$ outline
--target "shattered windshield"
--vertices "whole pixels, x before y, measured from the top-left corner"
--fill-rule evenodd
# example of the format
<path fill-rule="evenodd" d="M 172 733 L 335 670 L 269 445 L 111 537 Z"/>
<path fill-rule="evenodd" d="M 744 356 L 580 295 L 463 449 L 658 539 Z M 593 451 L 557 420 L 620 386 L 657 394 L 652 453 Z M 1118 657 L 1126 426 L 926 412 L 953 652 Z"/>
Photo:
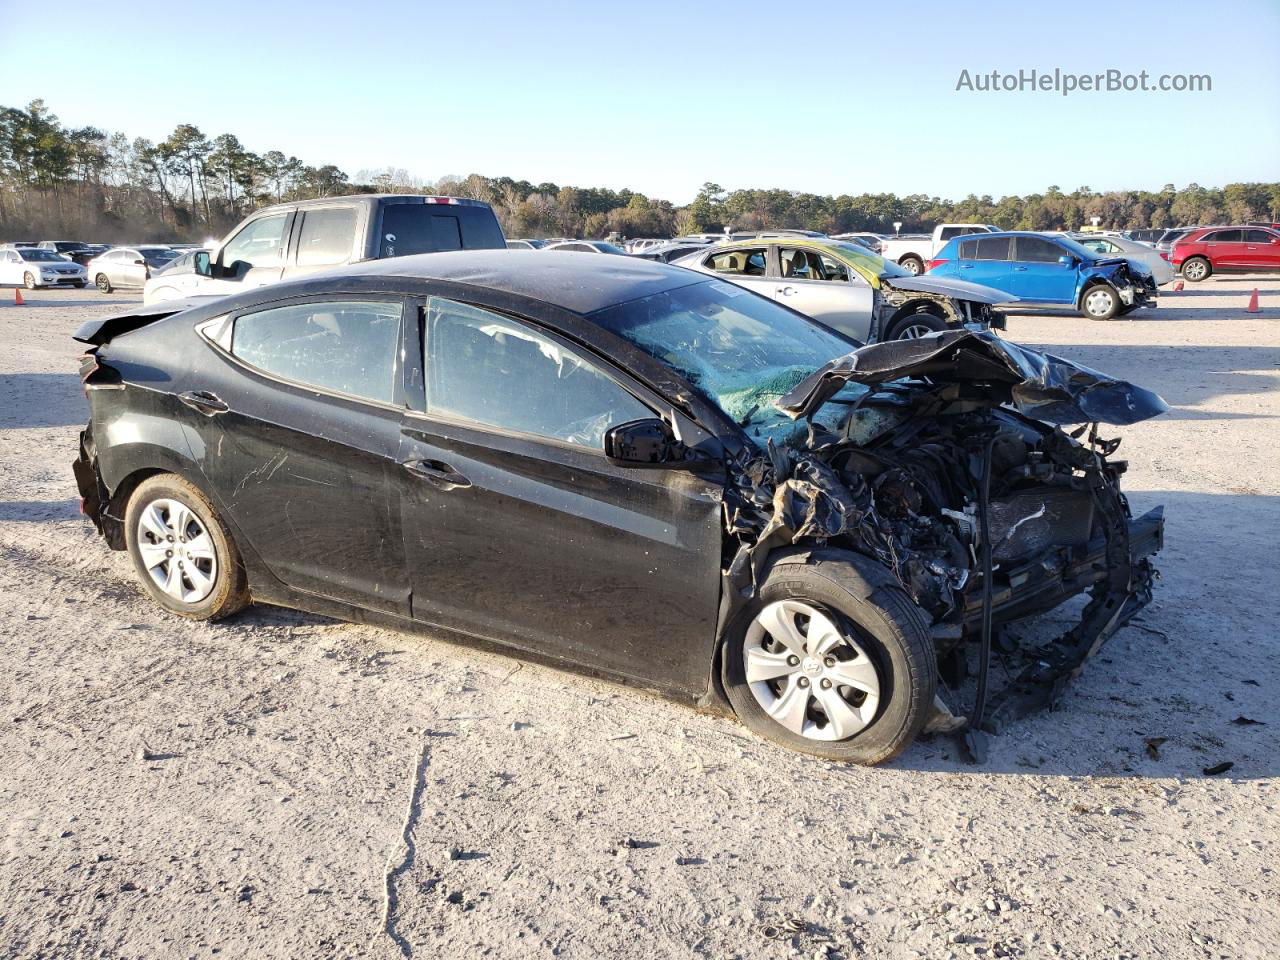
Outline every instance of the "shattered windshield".
<path fill-rule="evenodd" d="M 711 279 L 597 311 L 591 318 L 669 366 L 720 408 L 763 447 L 770 438 L 779 445 L 805 437 L 806 429 L 775 408 L 773 403 L 830 360 L 848 353 L 858 344 L 746 290 L 723 281 Z M 814 421 L 833 429 L 841 415 L 839 400 L 860 396 L 867 388 L 850 383 L 835 402 L 818 411 Z"/>

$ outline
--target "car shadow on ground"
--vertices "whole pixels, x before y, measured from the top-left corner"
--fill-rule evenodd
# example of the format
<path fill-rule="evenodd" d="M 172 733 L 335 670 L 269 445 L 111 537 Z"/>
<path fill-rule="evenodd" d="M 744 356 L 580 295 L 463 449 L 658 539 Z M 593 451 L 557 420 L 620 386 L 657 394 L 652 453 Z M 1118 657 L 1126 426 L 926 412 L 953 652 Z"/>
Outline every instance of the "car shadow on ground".
<path fill-rule="evenodd" d="M 88 408 L 78 376 L 74 374 L 38 373 L 18 373 L 14 374 L 0 374 L 0 430 L 42 427 L 55 427 L 82 424 L 88 421 Z M 67 458 L 74 458 L 75 449 L 68 449 Z"/>
<path fill-rule="evenodd" d="M 954 737 L 923 738 L 888 766 L 931 771 L 1101 777 L 1265 779 L 1280 775 L 1280 727 L 1270 703 L 1280 680 L 1270 626 L 1280 617 L 1280 576 L 1275 572 L 1273 539 L 1267 531 L 1280 530 L 1280 497 L 1237 492 L 1219 494 L 1131 490 L 1135 515 L 1162 503 L 1166 509 L 1166 547 L 1155 560 L 1160 573 L 1153 603 L 1113 636 L 1069 686 L 1056 709 L 1025 716 L 988 741 L 990 752 L 985 764 L 970 764 Z M 1014 634 L 1046 642 L 1074 625 L 1079 602 L 1012 625 Z M 1013 658 L 994 657 L 991 674 L 995 691 L 1020 668 Z M 972 683 L 954 699 L 961 712 L 972 703 Z M 1204 772 L 1225 761 L 1234 765 L 1219 775 Z"/>

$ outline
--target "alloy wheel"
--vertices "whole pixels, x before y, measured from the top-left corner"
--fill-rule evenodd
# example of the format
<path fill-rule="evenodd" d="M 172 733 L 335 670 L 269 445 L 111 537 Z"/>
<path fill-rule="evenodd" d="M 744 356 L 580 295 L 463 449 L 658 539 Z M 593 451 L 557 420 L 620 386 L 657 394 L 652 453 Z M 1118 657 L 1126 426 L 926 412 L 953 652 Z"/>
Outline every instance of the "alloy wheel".
<path fill-rule="evenodd" d="M 158 588 L 175 600 L 189 604 L 199 603 L 209 596 L 217 582 L 218 558 L 214 543 L 201 519 L 186 505 L 176 500 L 165 498 L 152 501 L 143 508 L 138 520 L 137 548 L 144 567 Z"/>
<path fill-rule="evenodd" d="M 1204 279 L 1207 273 L 1204 262 L 1198 260 L 1194 260 L 1184 266 L 1183 272 L 1187 279 L 1196 282 Z"/>
<path fill-rule="evenodd" d="M 928 336 L 936 332 L 931 326 L 921 323 L 915 323 L 905 327 L 900 334 L 898 339 L 914 339 Z"/>
<path fill-rule="evenodd" d="M 850 634 L 851 630 L 841 628 L 831 614 L 806 601 L 791 599 L 771 602 L 758 613 L 746 631 L 742 654 L 747 684 L 758 705 L 775 721 L 790 732 L 817 741 L 842 741 L 862 731 L 875 717 L 880 701 L 880 681 L 876 666 Z"/>

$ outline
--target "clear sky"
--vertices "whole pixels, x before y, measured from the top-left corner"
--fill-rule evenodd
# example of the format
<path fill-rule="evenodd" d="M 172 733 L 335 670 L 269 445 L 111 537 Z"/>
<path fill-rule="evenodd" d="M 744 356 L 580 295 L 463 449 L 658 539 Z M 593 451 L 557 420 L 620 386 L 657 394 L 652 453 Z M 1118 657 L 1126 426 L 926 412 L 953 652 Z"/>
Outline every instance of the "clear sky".
<path fill-rule="evenodd" d="M 1280 180 L 1280 0 L 1053 2 L 776 3 L 645 0 L 615 3 L 367 0 L 363 3 L 210 1 L 202 4 L 58 5 L 0 0 L 0 104 L 19 106 L 38 96 L 64 121 L 162 140 L 178 122 L 192 122 L 210 136 L 231 131 L 252 151 L 279 149 L 314 165 L 333 162 L 351 175 L 363 168 L 402 167 L 427 180 L 472 173 L 585 186 L 627 187 L 684 204 L 708 179 L 729 187 L 777 187 L 823 193 L 1024 194 L 1056 184 L 1066 190 Z M 957 93 L 959 74 L 1032 70 L 1211 74 L 1212 93 Z"/>

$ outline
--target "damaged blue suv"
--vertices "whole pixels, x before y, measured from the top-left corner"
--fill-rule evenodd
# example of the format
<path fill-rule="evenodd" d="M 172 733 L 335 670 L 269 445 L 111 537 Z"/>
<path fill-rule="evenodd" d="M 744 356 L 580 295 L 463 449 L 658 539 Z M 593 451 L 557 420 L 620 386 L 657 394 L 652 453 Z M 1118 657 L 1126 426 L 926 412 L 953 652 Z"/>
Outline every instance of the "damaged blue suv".
<path fill-rule="evenodd" d="M 1088 319 L 1107 320 L 1142 307 L 1156 307 L 1157 289 L 1153 276 L 1125 257 L 1103 257 L 1066 237 L 1024 232 L 1007 232 L 953 238 L 930 263 L 929 274 L 954 277 L 999 289 L 1020 300 L 1019 306 L 1071 306 Z"/>

